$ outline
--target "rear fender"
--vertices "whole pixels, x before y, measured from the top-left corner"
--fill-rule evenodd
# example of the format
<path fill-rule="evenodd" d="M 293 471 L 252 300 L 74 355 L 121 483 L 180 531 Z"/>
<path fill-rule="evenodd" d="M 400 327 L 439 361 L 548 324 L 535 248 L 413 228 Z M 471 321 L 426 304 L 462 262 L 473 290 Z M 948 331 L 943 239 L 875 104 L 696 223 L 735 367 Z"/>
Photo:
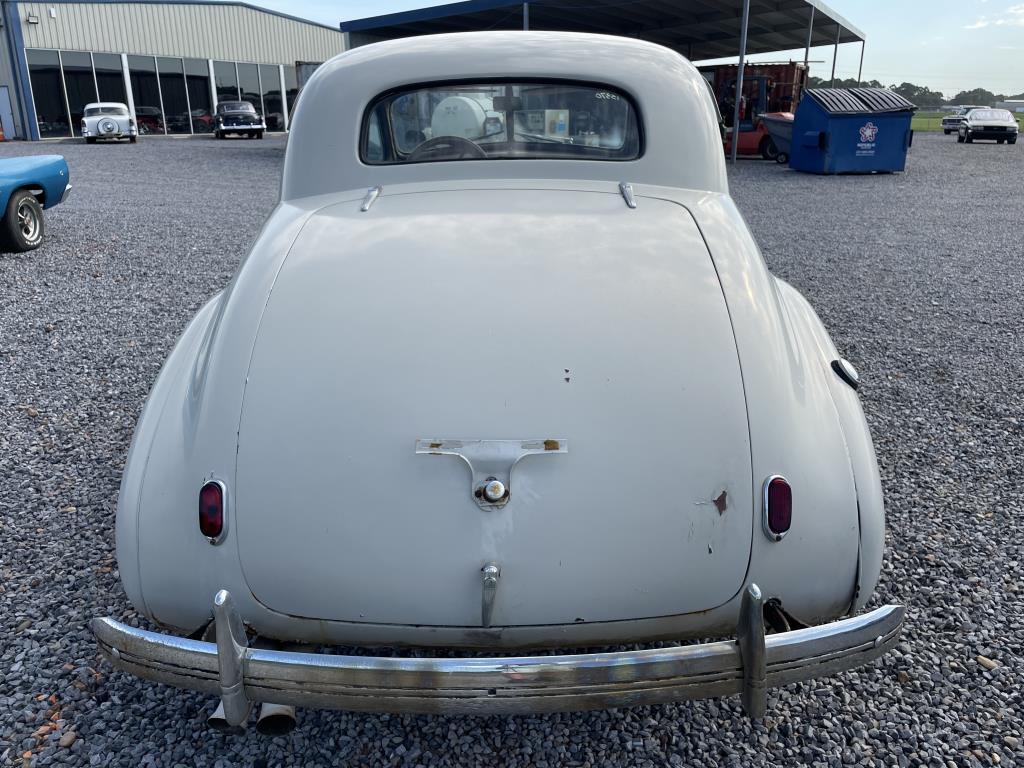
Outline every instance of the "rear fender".
<path fill-rule="evenodd" d="M 776 278 L 779 292 L 787 306 L 793 324 L 819 351 L 821 365 L 843 432 L 856 487 L 860 532 L 860 542 L 858 568 L 858 581 L 854 594 L 851 613 L 863 608 L 874 590 L 880 573 L 884 543 L 884 506 L 879 472 L 869 428 L 856 392 L 831 369 L 831 362 L 841 357 L 827 333 L 822 322 L 806 299 L 788 283 Z"/>

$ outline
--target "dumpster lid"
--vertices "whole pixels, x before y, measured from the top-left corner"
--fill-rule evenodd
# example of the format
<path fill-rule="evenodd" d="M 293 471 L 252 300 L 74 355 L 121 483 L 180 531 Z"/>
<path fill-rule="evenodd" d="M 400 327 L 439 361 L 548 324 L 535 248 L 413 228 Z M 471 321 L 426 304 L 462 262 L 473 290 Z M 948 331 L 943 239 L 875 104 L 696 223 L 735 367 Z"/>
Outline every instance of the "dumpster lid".
<path fill-rule="evenodd" d="M 812 98 L 825 111 L 830 114 L 873 113 L 882 113 L 914 111 L 918 108 L 903 96 L 888 89 L 876 88 L 829 89 L 828 88 L 808 89 L 805 94 Z"/>

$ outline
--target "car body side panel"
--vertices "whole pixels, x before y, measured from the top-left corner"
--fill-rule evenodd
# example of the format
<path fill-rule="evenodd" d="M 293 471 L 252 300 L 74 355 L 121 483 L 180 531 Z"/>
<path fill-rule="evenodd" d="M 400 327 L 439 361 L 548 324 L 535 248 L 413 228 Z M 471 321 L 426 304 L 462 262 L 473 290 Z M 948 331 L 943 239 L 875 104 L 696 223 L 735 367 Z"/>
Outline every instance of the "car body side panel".
<path fill-rule="evenodd" d="M 856 611 L 864 607 L 873 592 L 879 578 L 884 546 L 884 505 L 880 476 L 870 433 L 857 393 L 828 367 L 825 374 L 842 428 L 856 483 L 860 529 L 860 544 L 858 582 L 852 610 Z M 789 308 L 790 316 L 804 335 L 815 343 L 825 364 L 841 357 L 809 302 L 794 287 L 776 277 L 780 293 Z"/>
<path fill-rule="evenodd" d="M 70 177 L 68 166 L 62 155 L 42 155 L 0 159 L 0 215 L 5 210 L 11 194 L 16 189 L 27 187 L 41 187 L 44 191 L 44 209 L 59 204 Z"/>
<path fill-rule="evenodd" d="M 833 406 L 828 380 L 828 360 L 823 360 L 815 339 L 808 335 L 779 291 L 740 212 L 728 195 L 699 195 L 662 190 L 689 206 L 701 229 L 717 267 L 730 312 L 742 367 L 749 417 L 754 481 L 758 494 L 769 475 L 785 476 L 793 488 L 793 523 L 788 535 L 777 543 L 762 535 L 754 535 L 750 579 L 758 584 L 766 598 L 777 597 L 802 621 L 819 621 L 846 613 L 852 601 L 858 564 L 859 536 L 856 488 L 843 429 Z"/>
<path fill-rule="evenodd" d="M 270 216 L 254 246 L 219 300 L 209 303 L 181 338 L 186 348 L 180 363 L 169 361 L 161 373 L 136 428 L 136 436 L 126 464 L 118 506 L 117 554 L 120 570 L 127 575 L 126 590 L 137 609 L 159 622 L 185 629 L 193 629 L 209 617 L 212 596 L 231 572 L 238 571 L 237 555 L 230 543 L 214 548 L 198 533 L 198 491 L 206 477 L 229 478 L 233 476 L 239 410 L 254 334 L 273 280 L 294 238 L 318 203 L 313 199 L 307 208 L 281 205 Z M 130 585 L 132 571 L 139 573 L 136 586 Z"/>

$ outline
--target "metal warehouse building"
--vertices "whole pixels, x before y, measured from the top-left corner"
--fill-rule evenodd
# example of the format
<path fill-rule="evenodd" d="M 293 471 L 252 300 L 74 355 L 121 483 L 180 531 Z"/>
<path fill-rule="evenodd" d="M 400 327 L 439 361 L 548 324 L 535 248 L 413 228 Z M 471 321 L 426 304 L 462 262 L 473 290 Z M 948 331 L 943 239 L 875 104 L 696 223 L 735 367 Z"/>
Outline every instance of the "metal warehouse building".
<path fill-rule="evenodd" d="M 299 90 L 299 64 L 323 62 L 344 50 L 341 30 L 238 2 L 111 0 L 96 2 L 65 0 L 61 2 L 3 2 L 3 30 L 0 55 L 0 121 L 6 138 L 44 138 L 78 136 L 84 105 L 94 101 L 114 101 L 127 103 L 142 133 L 183 134 L 211 132 L 217 101 L 243 99 L 251 102 L 265 115 L 268 130 L 287 130 L 289 110 Z"/>

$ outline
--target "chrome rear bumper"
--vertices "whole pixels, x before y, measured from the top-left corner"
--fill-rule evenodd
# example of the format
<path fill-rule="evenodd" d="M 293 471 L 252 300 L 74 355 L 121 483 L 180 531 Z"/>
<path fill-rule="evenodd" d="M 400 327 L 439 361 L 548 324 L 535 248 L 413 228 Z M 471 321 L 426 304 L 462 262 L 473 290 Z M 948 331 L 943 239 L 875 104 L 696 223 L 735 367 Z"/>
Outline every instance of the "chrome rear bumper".
<path fill-rule="evenodd" d="M 104 617 L 90 623 L 101 651 L 115 667 L 146 679 L 220 696 L 233 726 L 245 721 L 252 701 L 368 712 L 495 714 L 567 711 L 641 705 L 742 694 L 745 708 L 754 718 L 763 715 L 769 688 L 828 675 L 862 665 L 888 651 L 898 639 L 904 619 L 904 607 L 889 605 L 862 615 L 811 628 L 764 636 L 760 592 L 752 584 L 744 594 L 739 641 L 721 641 L 698 645 L 610 653 L 488 658 L 407 658 L 329 655 L 248 648 L 244 629 L 227 591 L 218 592 L 214 604 L 217 644 L 202 642 L 136 629 Z"/>

